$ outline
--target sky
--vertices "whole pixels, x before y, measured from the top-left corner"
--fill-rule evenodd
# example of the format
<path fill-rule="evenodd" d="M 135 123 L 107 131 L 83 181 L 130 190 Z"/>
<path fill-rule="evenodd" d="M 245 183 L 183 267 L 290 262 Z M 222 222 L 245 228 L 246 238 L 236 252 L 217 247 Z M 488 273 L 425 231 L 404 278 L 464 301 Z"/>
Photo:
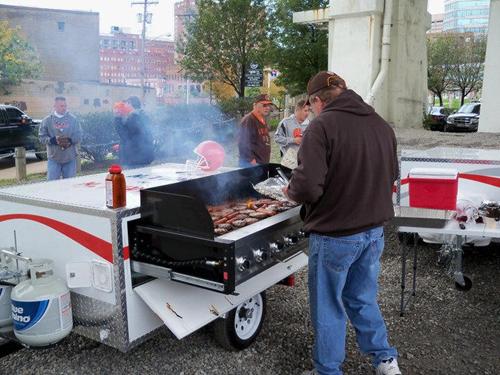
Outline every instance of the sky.
<path fill-rule="evenodd" d="M 129 28 L 132 33 L 140 33 L 141 30 L 140 25 L 137 21 L 137 13 L 142 13 L 143 5 L 135 5 L 131 6 L 131 2 L 143 2 L 143 0 L 0 0 L 0 4 L 60 9 L 92 11 L 100 13 L 100 33 L 109 33 L 111 26 L 117 26 Z M 152 24 L 148 25 L 148 36 L 153 37 L 164 37 L 173 36 L 174 30 L 174 3 L 178 0 L 155 0 L 160 3 L 149 7 L 153 13 Z M 428 0 L 428 11 L 432 14 L 444 12 L 444 0 Z"/>

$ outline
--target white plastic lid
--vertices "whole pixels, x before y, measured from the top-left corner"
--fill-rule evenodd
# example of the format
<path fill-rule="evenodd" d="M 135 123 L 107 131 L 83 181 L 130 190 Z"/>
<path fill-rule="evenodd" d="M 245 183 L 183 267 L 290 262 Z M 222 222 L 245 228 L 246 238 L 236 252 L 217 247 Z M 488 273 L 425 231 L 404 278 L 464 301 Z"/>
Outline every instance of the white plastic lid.
<path fill-rule="evenodd" d="M 458 175 L 458 170 L 449 168 L 412 168 L 409 173 L 409 177 L 419 178 L 440 179 L 456 179 Z"/>

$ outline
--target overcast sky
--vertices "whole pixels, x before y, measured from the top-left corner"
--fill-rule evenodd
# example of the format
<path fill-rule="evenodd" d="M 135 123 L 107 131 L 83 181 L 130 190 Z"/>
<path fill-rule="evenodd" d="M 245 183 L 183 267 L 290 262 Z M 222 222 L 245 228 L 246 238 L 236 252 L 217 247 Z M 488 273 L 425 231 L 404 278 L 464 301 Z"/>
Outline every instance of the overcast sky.
<path fill-rule="evenodd" d="M 93 11 L 100 13 L 100 33 L 108 33 L 111 26 L 129 27 L 132 32 L 140 32 L 139 24 L 137 21 L 137 13 L 142 13 L 143 6 L 139 5 L 130 6 L 132 2 L 143 2 L 143 0 L 36 0 L 0 0 L 0 4 L 17 5 L 58 9 L 63 9 Z M 166 36 L 169 34 L 173 36 L 174 28 L 173 4 L 178 0 L 157 0 L 159 4 L 149 6 L 153 15 L 152 24 L 148 26 L 148 35 L 152 37 Z M 444 0 L 428 0 L 428 9 L 430 13 L 444 13 Z"/>

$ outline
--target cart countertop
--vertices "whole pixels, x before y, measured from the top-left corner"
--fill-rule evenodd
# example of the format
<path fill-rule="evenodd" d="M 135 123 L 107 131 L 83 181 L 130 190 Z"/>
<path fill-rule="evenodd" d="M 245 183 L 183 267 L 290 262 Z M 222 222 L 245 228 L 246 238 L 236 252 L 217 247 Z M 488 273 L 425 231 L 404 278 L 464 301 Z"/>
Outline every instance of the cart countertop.
<path fill-rule="evenodd" d="M 61 205 L 114 211 L 107 208 L 105 204 L 105 180 L 107 173 L 101 173 L 54 181 L 47 181 L 22 185 L 17 185 L 0 189 L 0 200 L 10 200 L 14 198 L 21 198 L 52 203 L 56 205 Z M 222 172 L 233 170 L 233 168 L 221 168 L 215 172 L 204 172 L 200 170 L 186 172 L 185 164 L 177 164 L 167 163 L 141 168 L 124 170 L 127 188 L 127 209 L 139 208 L 140 204 L 140 190 L 147 188 L 171 184 L 189 179 L 195 179 Z"/>
<path fill-rule="evenodd" d="M 500 154 L 499 150 L 481 149 L 455 148 L 445 147 L 438 147 L 426 150 L 402 150 L 402 159 L 432 159 L 451 160 L 458 163 L 462 162 L 478 161 L 476 162 L 487 161 L 496 162 L 500 163 Z"/>

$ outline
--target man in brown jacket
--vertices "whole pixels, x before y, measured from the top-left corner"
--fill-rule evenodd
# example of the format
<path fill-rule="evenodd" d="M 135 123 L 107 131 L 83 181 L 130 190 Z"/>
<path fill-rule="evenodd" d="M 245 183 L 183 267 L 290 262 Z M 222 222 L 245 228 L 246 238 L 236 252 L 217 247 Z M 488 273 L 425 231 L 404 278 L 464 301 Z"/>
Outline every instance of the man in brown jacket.
<path fill-rule="evenodd" d="M 298 154 L 298 166 L 294 171 L 287 192 L 290 198 L 303 204 L 303 217 L 305 230 L 309 233 L 309 288 L 311 315 L 315 336 L 313 355 L 316 374 L 342 374 L 341 367 L 345 357 L 346 314 L 355 328 L 359 347 L 363 353 L 370 354 L 377 374 L 401 375 L 397 362 L 397 350 L 388 344 L 386 327 L 377 302 L 378 277 L 380 266 L 380 259 L 384 246 L 384 224 L 393 217 L 392 186 L 398 175 L 396 138 L 392 129 L 358 94 L 347 88 L 344 80 L 335 73 L 323 71 L 314 76 L 308 83 L 307 90 L 311 106 L 317 117 L 311 122 L 304 136 Z"/>
<path fill-rule="evenodd" d="M 264 164 L 269 163 L 271 151 L 269 129 L 265 118 L 269 115 L 273 104 L 268 95 L 262 94 L 255 98 L 252 112 L 243 117 L 240 126 L 240 130 L 238 139 L 239 157 L 239 163 L 240 167 L 246 167 L 259 164 Z"/>

